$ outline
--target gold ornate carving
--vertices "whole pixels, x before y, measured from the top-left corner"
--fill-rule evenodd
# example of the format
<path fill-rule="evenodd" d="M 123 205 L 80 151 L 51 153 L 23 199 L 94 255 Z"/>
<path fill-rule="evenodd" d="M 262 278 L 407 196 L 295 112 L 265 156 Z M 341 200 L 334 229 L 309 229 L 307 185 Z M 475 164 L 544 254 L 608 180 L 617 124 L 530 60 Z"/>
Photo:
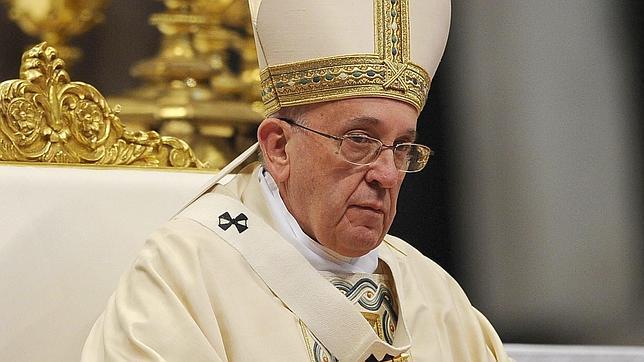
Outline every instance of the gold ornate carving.
<path fill-rule="evenodd" d="M 104 98 L 93 86 L 80 82 L 72 82 L 66 70 L 64 61 L 58 57 L 54 48 L 43 42 L 24 53 L 20 73 L 20 79 L 10 80 L 0 83 L 0 161 L 21 161 L 107 165 L 123 165 L 161 167 L 205 167 L 196 157 L 187 143 L 177 138 L 161 136 L 155 132 L 131 131 L 126 128 L 109 106 Z"/>

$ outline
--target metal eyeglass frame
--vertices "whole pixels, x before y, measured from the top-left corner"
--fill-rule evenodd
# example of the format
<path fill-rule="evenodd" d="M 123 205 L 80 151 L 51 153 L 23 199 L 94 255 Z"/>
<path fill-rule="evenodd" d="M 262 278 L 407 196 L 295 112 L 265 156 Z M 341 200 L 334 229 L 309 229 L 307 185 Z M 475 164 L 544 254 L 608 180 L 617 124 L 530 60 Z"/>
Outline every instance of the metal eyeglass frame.
<path fill-rule="evenodd" d="M 424 145 L 413 143 L 402 143 L 390 145 L 384 144 L 381 140 L 365 135 L 350 135 L 336 136 L 312 129 L 296 122 L 295 120 L 284 117 L 277 117 L 275 118 L 290 124 L 288 125 L 299 127 L 324 137 L 340 142 L 338 148 L 338 152 L 345 138 L 352 137 L 363 137 L 363 138 L 378 142 L 380 146 L 373 159 L 373 160 L 367 163 L 357 163 L 349 160 L 344 157 L 345 161 L 358 166 L 366 166 L 375 162 L 378 158 L 383 149 L 391 149 L 394 154 L 397 147 L 402 146 L 410 146 L 419 147 L 428 151 L 423 164 L 418 170 L 402 170 L 396 164 L 396 167 L 399 171 L 407 173 L 414 173 L 423 170 L 429 161 L 430 157 L 434 155 L 434 151 L 429 147 Z"/>

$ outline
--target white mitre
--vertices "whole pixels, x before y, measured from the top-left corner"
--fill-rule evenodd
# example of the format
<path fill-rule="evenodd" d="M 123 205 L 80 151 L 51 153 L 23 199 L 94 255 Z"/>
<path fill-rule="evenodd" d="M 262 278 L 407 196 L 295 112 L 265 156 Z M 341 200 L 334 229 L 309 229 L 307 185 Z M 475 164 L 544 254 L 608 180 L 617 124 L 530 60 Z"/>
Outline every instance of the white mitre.
<path fill-rule="evenodd" d="M 261 76 L 263 101 L 266 107 L 266 117 L 283 107 L 357 97 L 386 97 L 410 103 L 420 111 L 425 104 L 432 79 L 444 51 L 449 31 L 451 6 L 449 0 L 249 0 Z"/>

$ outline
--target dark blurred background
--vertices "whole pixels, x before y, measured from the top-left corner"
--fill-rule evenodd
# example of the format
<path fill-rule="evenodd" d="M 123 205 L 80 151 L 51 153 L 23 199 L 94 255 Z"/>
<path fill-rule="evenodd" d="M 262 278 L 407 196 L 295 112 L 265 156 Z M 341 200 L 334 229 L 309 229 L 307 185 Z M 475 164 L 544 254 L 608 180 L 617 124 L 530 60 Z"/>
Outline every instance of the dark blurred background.
<path fill-rule="evenodd" d="M 407 176 L 400 198 L 397 217 L 391 233 L 403 237 L 450 272 L 463 286 L 473 302 L 495 325 L 505 342 L 522 343 L 603 344 L 644 344 L 644 292 L 643 173 L 642 166 L 644 105 L 642 25 L 644 2 L 595 0 L 495 0 L 453 1 L 452 29 L 445 55 L 433 82 L 428 102 L 419 120 L 419 141 L 432 147 L 437 153 L 423 173 Z M 106 11 L 106 21 L 73 41 L 86 55 L 72 70 L 72 79 L 91 83 L 107 96 L 118 94 L 138 84 L 127 71 L 136 61 L 153 56 L 159 48 L 160 34 L 147 20 L 151 13 L 163 10 L 162 2 L 113 0 Z M 4 7 L 0 13 L 0 80 L 17 78 L 22 51 L 37 40 L 25 36 L 8 18 Z"/>

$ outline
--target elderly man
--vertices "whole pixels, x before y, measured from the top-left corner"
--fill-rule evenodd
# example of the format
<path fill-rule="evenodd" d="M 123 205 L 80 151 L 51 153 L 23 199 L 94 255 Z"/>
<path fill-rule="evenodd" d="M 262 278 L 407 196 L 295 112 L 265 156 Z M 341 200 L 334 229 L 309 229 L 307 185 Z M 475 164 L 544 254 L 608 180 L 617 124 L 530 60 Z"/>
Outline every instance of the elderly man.
<path fill-rule="evenodd" d="M 422 170 L 432 153 L 428 147 L 414 143 L 417 117 L 424 104 L 431 80 L 442 55 L 449 27 L 449 0 L 362 0 L 356 1 L 250 0 L 250 5 L 262 73 L 263 98 L 268 114 L 257 131 L 263 164 L 249 166 L 233 178 L 216 178 L 214 188 L 196 200 L 150 238 L 130 271 L 126 273 L 92 331 L 83 350 L 83 360 L 138 361 L 507 361 L 502 344 L 490 324 L 471 305 L 458 285 L 445 271 L 400 239 L 386 235 L 396 212 L 397 197 L 405 174 Z"/>

